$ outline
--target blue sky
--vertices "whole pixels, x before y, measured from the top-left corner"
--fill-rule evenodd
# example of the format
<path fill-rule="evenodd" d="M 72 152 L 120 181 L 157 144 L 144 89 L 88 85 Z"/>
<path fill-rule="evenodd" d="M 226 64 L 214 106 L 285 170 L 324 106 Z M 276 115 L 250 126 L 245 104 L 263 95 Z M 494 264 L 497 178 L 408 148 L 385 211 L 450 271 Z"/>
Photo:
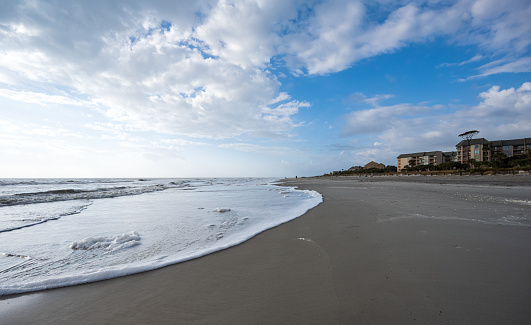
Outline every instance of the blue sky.
<path fill-rule="evenodd" d="M 521 0 L 390 1 L 273 1 L 22 1 L 0 0 L 0 177 L 159 177 L 312 176 L 374 161 L 395 165 L 400 153 L 454 149 L 460 133 L 476 128 L 488 140 L 531 137 L 531 1 Z"/>

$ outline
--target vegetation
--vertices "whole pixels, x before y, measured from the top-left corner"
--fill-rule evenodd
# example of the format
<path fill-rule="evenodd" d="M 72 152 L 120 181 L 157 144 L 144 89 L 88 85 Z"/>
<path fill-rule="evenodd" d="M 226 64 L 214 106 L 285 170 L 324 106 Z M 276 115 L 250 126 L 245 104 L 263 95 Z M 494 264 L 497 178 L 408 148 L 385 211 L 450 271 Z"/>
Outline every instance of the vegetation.
<path fill-rule="evenodd" d="M 450 161 L 452 162 L 448 162 L 437 165 L 431 165 L 433 164 L 425 165 L 421 165 L 410 167 L 412 166 L 406 166 L 403 170 L 403 172 L 424 171 L 444 171 L 459 170 L 463 170 L 468 169 L 468 165 L 457 162 L 456 162 Z"/>
<path fill-rule="evenodd" d="M 435 166 L 433 165 L 406 166 L 403 170 L 403 172 L 413 172 L 436 171 L 460 171 L 481 172 L 494 171 L 527 170 L 531 170 L 531 159 L 530 155 L 522 156 L 508 157 L 503 154 L 496 154 L 493 161 L 488 162 L 484 161 L 476 161 L 471 158 L 470 163 L 448 162 Z"/>
<path fill-rule="evenodd" d="M 413 159 L 410 163 L 414 166 L 407 166 L 399 173 L 403 173 L 438 174 L 461 174 L 465 172 L 468 174 L 482 174 L 513 173 L 519 171 L 524 171 L 531 172 L 531 150 L 528 150 L 526 155 L 510 157 L 508 157 L 502 153 L 498 153 L 493 156 L 493 161 L 488 162 L 484 161 L 476 161 L 472 159 L 468 163 L 448 162 L 437 165 L 421 165 L 415 166 Z M 382 175 L 397 174 L 397 166 L 388 165 L 385 169 L 375 169 L 377 168 L 367 169 L 361 168 L 356 170 L 348 169 L 350 170 L 335 171 L 328 174 L 336 176 L 345 175 L 378 174 Z"/>
<path fill-rule="evenodd" d="M 338 175 L 347 175 L 368 174 L 394 174 L 398 171 L 396 166 L 389 165 L 382 169 L 372 168 L 368 169 L 362 168 L 354 170 L 351 169 L 347 170 L 335 171 L 329 174 L 340 176 Z"/>

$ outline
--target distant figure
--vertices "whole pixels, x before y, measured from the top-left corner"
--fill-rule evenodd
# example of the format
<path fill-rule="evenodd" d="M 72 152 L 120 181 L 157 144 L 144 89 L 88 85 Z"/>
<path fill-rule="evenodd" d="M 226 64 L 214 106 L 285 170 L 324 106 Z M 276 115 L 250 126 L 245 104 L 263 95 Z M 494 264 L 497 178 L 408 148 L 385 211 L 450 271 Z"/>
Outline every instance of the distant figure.
<path fill-rule="evenodd" d="M 297 180 L 297 175 L 296 178 Z"/>

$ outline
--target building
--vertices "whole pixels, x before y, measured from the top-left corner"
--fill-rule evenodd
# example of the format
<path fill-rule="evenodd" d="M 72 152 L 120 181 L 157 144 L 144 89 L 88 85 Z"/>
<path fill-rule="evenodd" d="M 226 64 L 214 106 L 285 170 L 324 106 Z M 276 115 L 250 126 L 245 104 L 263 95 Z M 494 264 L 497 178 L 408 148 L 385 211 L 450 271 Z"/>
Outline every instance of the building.
<path fill-rule="evenodd" d="M 364 166 L 364 169 L 373 169 L 371 168 L 380 169 L 385 169 L 385 165 L 381 163 L 377 163 L 373 161 L 372 161 L 368 163 Z"/>
<path fill-rule="evenodd" d="M 465 163 L 472 159 L 476 161 L 492 161 L 503 155 L 506 157 L 521 156 L 526 155 L 531 148 L 531 138 L 527 138 L 507 140 L 489 141 L 483 138 L 478 139 L 464 140 L 456 145 L 457 153 L 457 162 Z"/>
<path fill-rule="evenodd" d="M 354 166 L 348 169 L 350 171 L 355 171 L 363 169 L 363 167 L 361 166 Z"/>
<path fill-rule="evenodd" d="M 478 139 L 464 140 L 456 145 L 457 153 L 457 162 L 463 163 L 473 159 L 476 161 L 491 161 L 492 159 L 490 148 L 490 142 L 482 137 Z"/>
<path fill-rule="evenodd" d="M 453 161 L 457 161 L 457 152 L 432 151 L 430 152 L 420 152 L 416 153 L 402 154 L 397 157 L 397 170 L 400 171 L 407 166 L 413 167 L 423 165 L 431 165 L 435 166 L 446 162 Z"/>

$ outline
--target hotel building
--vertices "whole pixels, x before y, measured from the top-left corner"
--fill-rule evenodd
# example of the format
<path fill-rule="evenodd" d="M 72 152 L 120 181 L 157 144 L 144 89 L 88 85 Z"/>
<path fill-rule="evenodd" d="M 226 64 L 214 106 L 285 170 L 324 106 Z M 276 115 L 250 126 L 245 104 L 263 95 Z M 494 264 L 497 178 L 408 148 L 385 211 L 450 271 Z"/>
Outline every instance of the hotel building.
<path fill-rule="evenodd" d="M 456 161 L 457 157 L 455 152 L 432 151 L 430 152 L 422 152 L 416 153 L 402 154 L 397 157 L 397 170 L 400 171 L 407 166 L 413 167 L 423 165 L 431 165 L 435 166 L 447 162 L 452 161 Z"/>
<path fill-rule="evenodd" d="M 507 157 L 519 156 L 523 156 L 527 154 L 528 150 L 531 150 L 531 138 L 527 138 L 507 140 L 489 141 L 483 138 L 478 139 L 464 140 L 456 145 L 457 153 L 457 161 L 463 163 L 467 162 L 472 159 L 476 161 L 493 161 L 498 154 L 503 154 Z"/>

